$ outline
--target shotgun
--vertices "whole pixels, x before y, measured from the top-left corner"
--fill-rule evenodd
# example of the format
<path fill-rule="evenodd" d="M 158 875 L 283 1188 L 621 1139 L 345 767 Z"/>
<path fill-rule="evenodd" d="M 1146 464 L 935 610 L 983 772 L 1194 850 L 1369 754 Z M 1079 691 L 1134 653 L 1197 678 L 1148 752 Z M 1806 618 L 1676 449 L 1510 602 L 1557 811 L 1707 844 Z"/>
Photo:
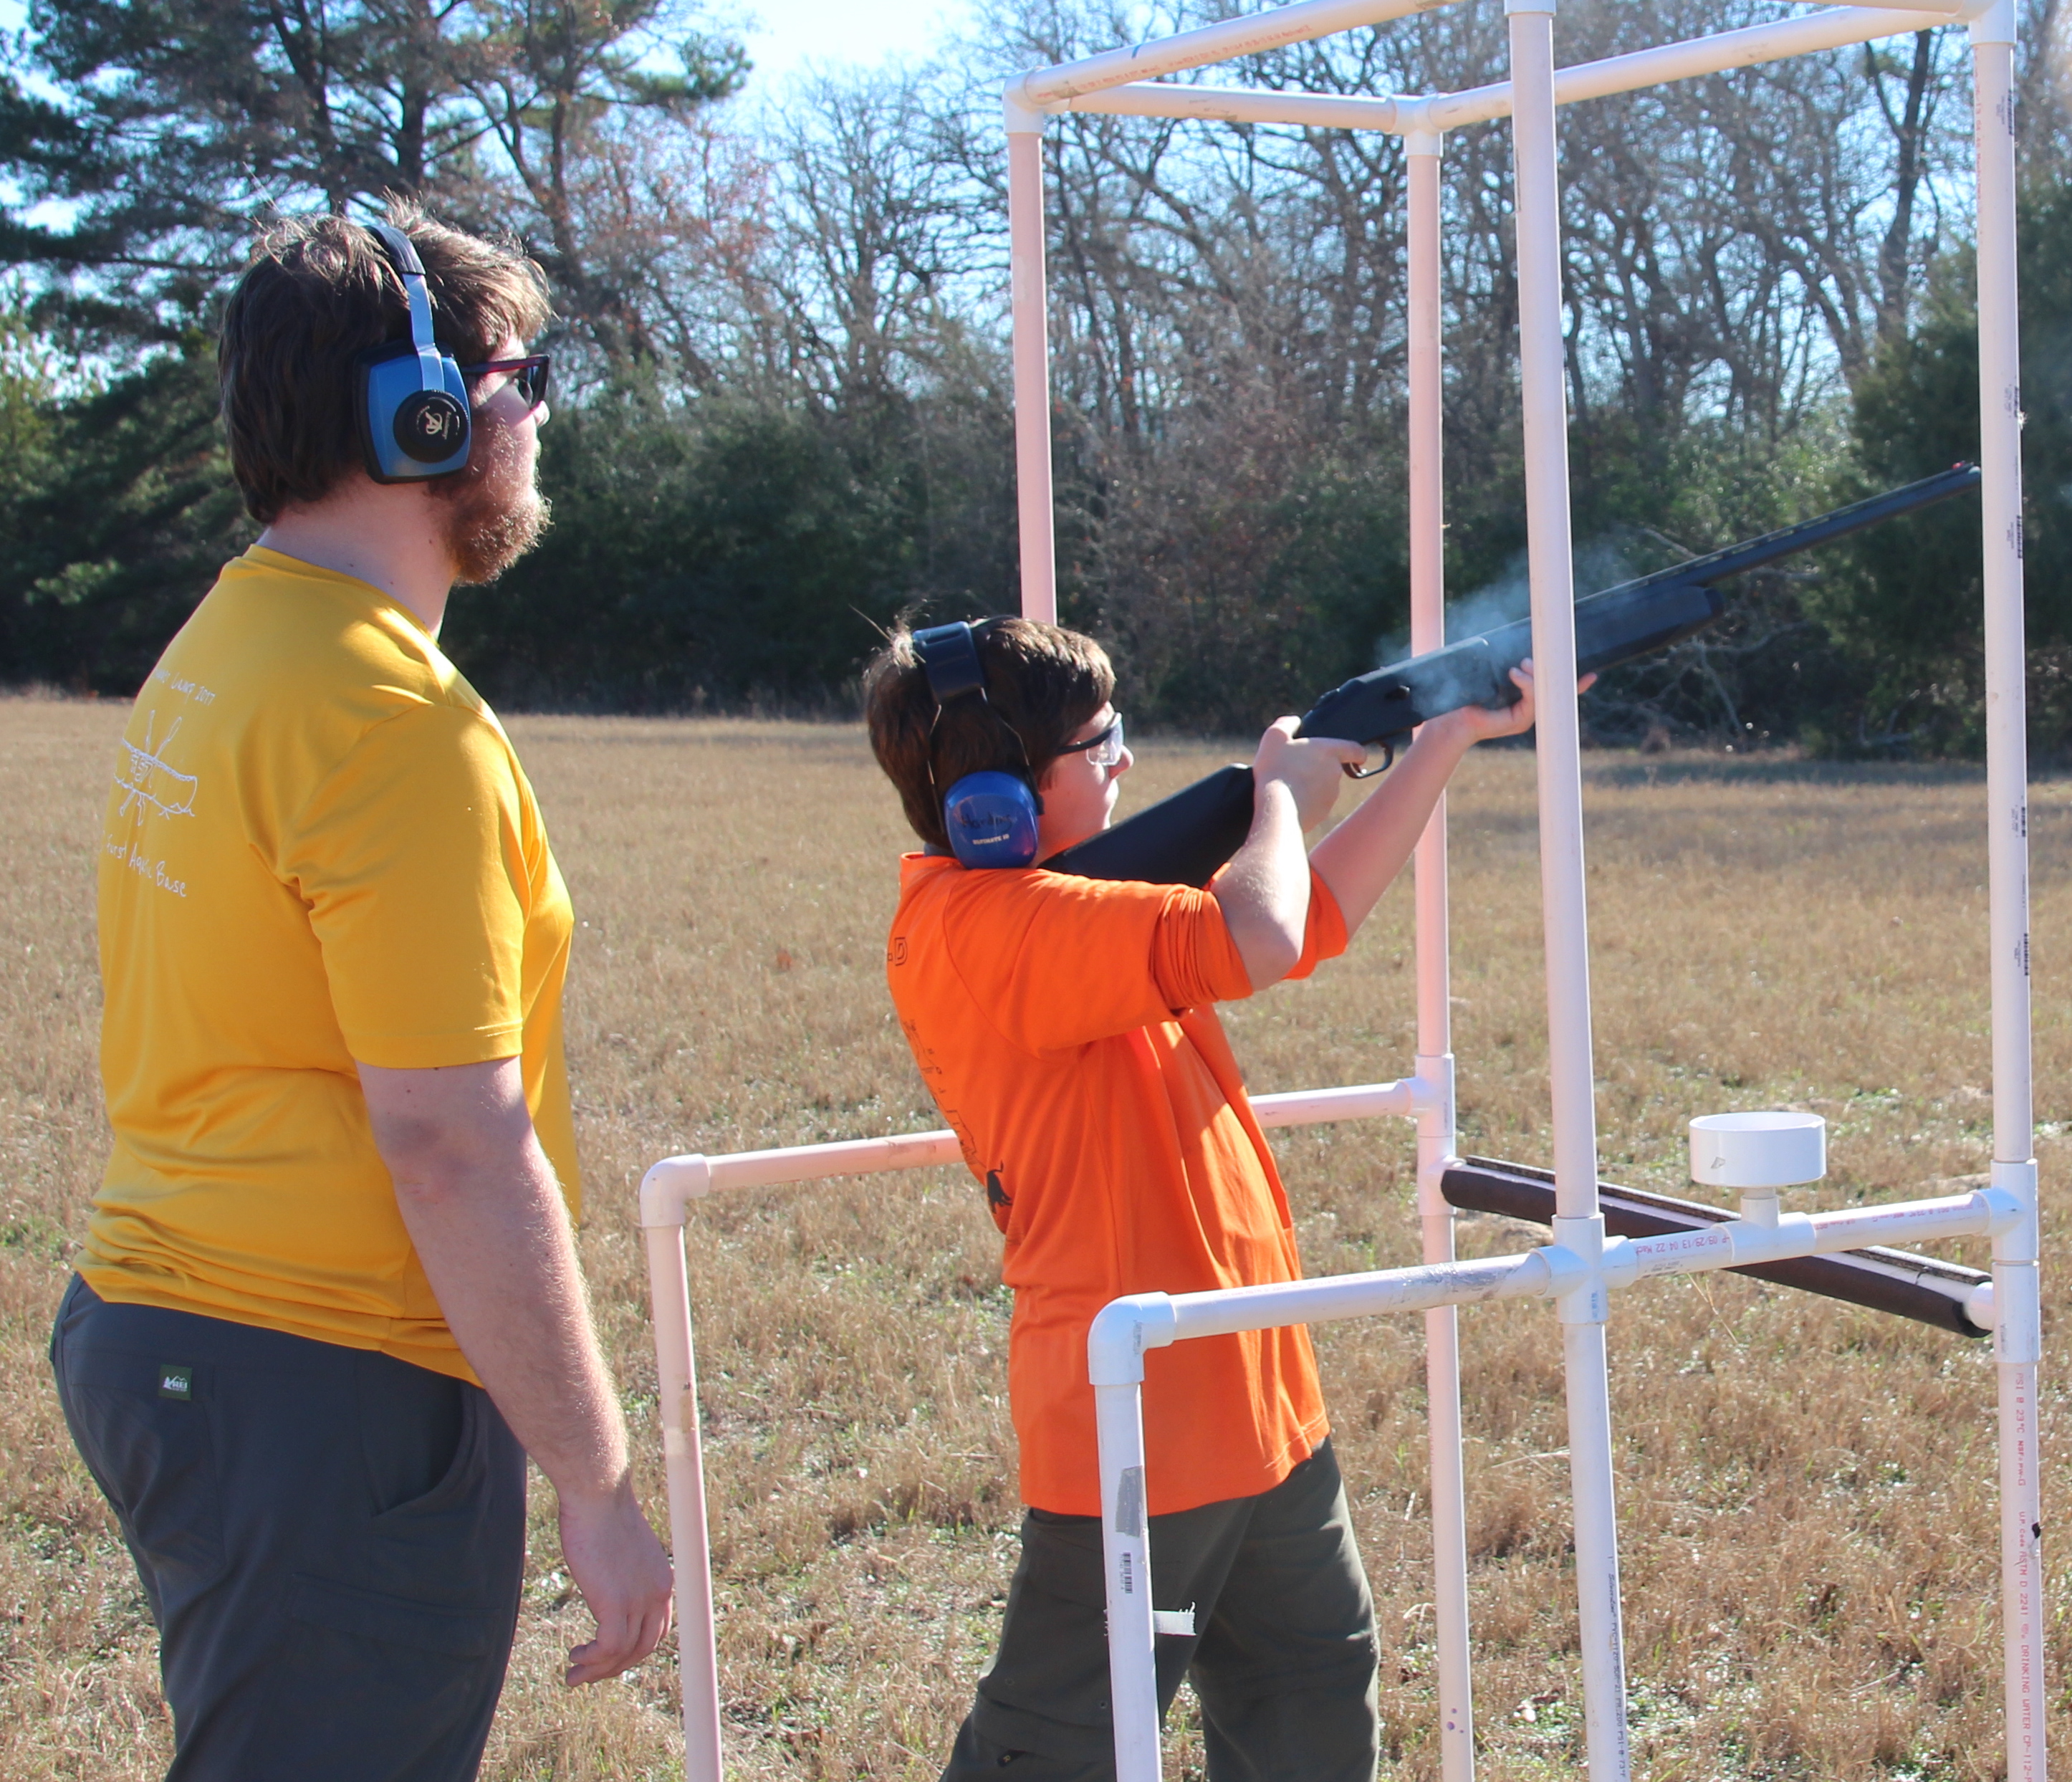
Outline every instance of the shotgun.
<path fill-rule="evenodd" d="M 1979 486 L 1978 467 L 1964 463 L 1930 477 L 1580 599 L 1574 607 L 1578 675 L 1618 666 L 1681 641 L 1712 624 L 1725 610 L 1720 582 Z M 1522 620 L 1350 679 L 1321 698 L 1301 721 L 1298 735 L 1341 738 L 1383 751 L 1383 769 L 1416 726 L 1463 706 L 1514 706 L 1521 696 L 1508 673 L 1532 653 L 1530 620 Z M 1253 814 L 1252 773 L 1248 765 L 1220 769 L 1182 791 L 1041 863 L 1046 870 L 1093 879 L 1204 885 L 1244 842 Z"/>

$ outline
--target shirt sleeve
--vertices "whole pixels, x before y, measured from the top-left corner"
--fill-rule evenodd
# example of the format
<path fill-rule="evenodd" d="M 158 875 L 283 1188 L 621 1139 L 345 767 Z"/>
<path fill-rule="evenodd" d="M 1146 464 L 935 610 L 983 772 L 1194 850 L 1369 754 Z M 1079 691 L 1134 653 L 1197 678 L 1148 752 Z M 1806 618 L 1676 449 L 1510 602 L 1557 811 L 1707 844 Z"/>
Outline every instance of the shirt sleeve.
<path fill-rule="evenodd" d="M 1306 977 L 1325 960 L 1341 956 L 1349 945 L 1349 936 L 1340 907 L 1324 880 L 1312 870 L 1303 952 L 1296 964 L 1287 974 L 1289 978 Z"/>
<path fill-rule="evenodd" d="M 1219 904 L 1210 891 L 1186 887 L 1096 881 L 1042 875 L 1023 882 L 994 909 L 975 908 L 972 920 L 952 925 L 947 934 L 957 972 L 1006 1039 L 1028 1051 L 1044 1052 L 1082 1045 L 1170 1018 L 1186 1009 L 1249 996 L 1252 986 Z M 1344 950 L 1346 932 L 1336 903 L 1314 873 L 1304 955 L 1292 975 L 1305 975 L 1322 959 Z"/>
<path fill-rule="evenodd" d="M 427 704 L 374 726 L 320 787 L 294 825 L 284 875 L 302 897 L 322 952 L 335 1014 L 352 1057 L 380 1068 L 417 1068 L 486 1062 L 521 1053 L 523 940 L 530 897 L 517 779 L 507 749 L 492 727 L 464 710 Z"/>

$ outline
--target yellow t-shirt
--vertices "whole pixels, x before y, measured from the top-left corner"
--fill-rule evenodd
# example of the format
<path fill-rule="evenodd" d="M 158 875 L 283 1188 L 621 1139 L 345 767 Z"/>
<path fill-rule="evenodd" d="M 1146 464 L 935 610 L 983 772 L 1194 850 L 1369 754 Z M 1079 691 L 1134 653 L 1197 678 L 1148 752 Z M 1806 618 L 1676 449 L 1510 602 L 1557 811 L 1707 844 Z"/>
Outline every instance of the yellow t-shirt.
<path fill-rule="evenodd" d="M 132 710 L 108 804 L 98 880 L 104 1088 L 115 1142 L 80 1268 L 103 1298 L 182 1310 L 390 1355 L 471 1381 L 402 1223 L 390 1177 L 373 1144 L 355 1061 L 401 1069 L 518 1058 L 536 1129 L 575 1214 L 578 1190 L 559 1013 L 573 916 L 532 790 L 497 720 L 410 612 L 370 585 L 257 546 L 229 565 L 162 656 Z"/>

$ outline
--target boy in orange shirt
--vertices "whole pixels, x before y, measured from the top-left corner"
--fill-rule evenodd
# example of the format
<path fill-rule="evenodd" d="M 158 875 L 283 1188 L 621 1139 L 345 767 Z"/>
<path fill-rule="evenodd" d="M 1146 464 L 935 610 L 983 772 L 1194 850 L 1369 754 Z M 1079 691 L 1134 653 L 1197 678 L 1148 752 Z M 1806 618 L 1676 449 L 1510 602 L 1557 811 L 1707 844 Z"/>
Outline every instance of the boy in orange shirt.
<path fill-rule="evenodd" d="M 1297 1278 L 1300 1270 L 1285 1195 L 1212 1004 L 1248 995 L 1340 953 L 1408 858 L 1452 771 L 1473 743 L 1528 729 L 1535 710 L 1527 674 L 1516 707 L 1453 712 L 1425 725 L 1385 783 L 1309 854 L 1303 834 L 1327 817 L 1357 744 L 1295 737 L 1292 718 L 1268 729 L 1256 755 L 1255 816 L 1247 842 L 1207 888 L 1065 877 L 1032 865 L 973 870 L 953 855 L 944 807 L 971 786 L 1022 803 L 1023 857 L 1046 859 L 1107 826 L 1129 756 L 1112 706 L 1113 672 L 1098 644 L 1062 628 L 1013 618 L 894 636 L 867 677 L 871 742 L 926 851 L 904 857 L 887 973 L 904 1032 L 1005 1238 L 1004 1278 L 1015 1290 L 1009 1373 L 1026 1516 L 1000 1647 L 944 1772 L 947 1782 L 1012 1770 L 1031 1782 L 1090 1782 L 1112 1773 L 1093 1405 L 1085 1342 L 1093 1315 L 1120 1294 L 1222 1288 Z M 1197 1635 L 1159 1640 L 1161 1707 L 1190 1673 L 1201 1702 L 1211 1781 L 1372 1782 L 1379 1752 L 1371 1602 L 1353 1540 L 1307 1332 L 1297 1327 L 1199 1340 L 1148 1356 L 1145 1409 L 1155 1603 L 1196 1610 Z"/>

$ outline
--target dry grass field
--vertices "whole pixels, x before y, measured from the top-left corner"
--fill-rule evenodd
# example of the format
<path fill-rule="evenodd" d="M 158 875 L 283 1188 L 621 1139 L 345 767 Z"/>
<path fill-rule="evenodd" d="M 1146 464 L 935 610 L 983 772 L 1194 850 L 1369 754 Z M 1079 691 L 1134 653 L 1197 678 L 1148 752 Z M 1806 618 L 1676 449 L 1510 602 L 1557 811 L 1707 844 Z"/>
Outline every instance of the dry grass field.
<path fill-rule="evenodd" d="M 1733 1277 L 1644 1283 L 1620 1300 L 1611 1333 L 1638 1769 L 1649 1778 L 1989 1778 L 2000 1773 L 1990 1356 L 1984 1346 Z M 968 1179 L 939 1172 L 709 1201 L 689 1227 L 711 1463 L 730 1763 L 742 1778 L 931 1777 L 988 1648 L 1013 1553 L 1013 1466 L 994 1232 Z M 1601 1120 L 1608 1175 L 1676 1191 L 1690 1115 L 1796 1102 L 1829 1116 L 1833 1173 L 1813 1201 L 1910 1194 L 1988 1161 L 1982 783 L 1968 772 L 1834 770 L 1761 760 L 1596 756 L 1589 784 Z M 880 961 L 901 828 L 855 731 L 774 724 L 537 718 L 515 722 L 582 919 L 570 986 L 570 1039 L 588 1192 L 586 1261 L 659 1515 L 659 1451 L 633 1187 L 653 1159 L 935 1126 L 886 1000 Z M 113 705 L 0 701 L 0 780 L 12 818 L 0 866 L 0 1774 L 12 1779 L 154 1777 L 170 1749 L 150 1629 L 126 1558 L 65 1437 L 42 1360 L 47 1329 L 105 1150 L 93 1060 L 92 850 L 121 711 Z M 1490 1782 L 1575 1774 L 1580 1739 L 1558 1353 L 1550 1311 L 1517 1303 L 1464 1314 L 1479 1723 Z M 1457 1018 L 1466 1149 L 1544 1162 L 1544 1050 L 1530 756 L 1471 759 L 1453 800 Z M 1318 1342 L 1380 1615 L 1388 1747 L 1396 1774 L 1434 1777 L 1420 1329 L 1407 1320 L 1330 1327 Z M 673 1659 L 582 1694 L 553 1681 L 579 1627 L 540 1492 L 520 1642 L 483 1774 L 497 1778 L 663 1777 L 672 1772 Z M 1227 1014 L 1253 1087 L 1264 1090 L 1396 1076 L 1412 1050 L 1407 887 L 1397 889 L 1346 961 Z M 1409 1133 L 1392 1122 L 1282 1134 L 1279 1141 L 1312 1273 L 1412 1260 Z M 2035 789 L 2038 1084 L 2048 1220 L 2060 1233 L 2072 1070 L 2072 786 Z M 1153 743 L 1126 788 L 1132 804 L 1198 773 L 1222 751 Z M 2046 1525 L 2064 1517 L 2066 1360 L 2048 1368 Z M 2052 1665 L 2060 1762 L 2072 1597 L 2058 1549 Z M 1478 1221 L 1466 1248 L 1515 1248 L 1520 1229 Z M 1179 1725 L 1174 1774 L 1198 1773 L 1198 1744 Z M 2046 1268 L 2052 1328 L 2067 1275 Z"/>

